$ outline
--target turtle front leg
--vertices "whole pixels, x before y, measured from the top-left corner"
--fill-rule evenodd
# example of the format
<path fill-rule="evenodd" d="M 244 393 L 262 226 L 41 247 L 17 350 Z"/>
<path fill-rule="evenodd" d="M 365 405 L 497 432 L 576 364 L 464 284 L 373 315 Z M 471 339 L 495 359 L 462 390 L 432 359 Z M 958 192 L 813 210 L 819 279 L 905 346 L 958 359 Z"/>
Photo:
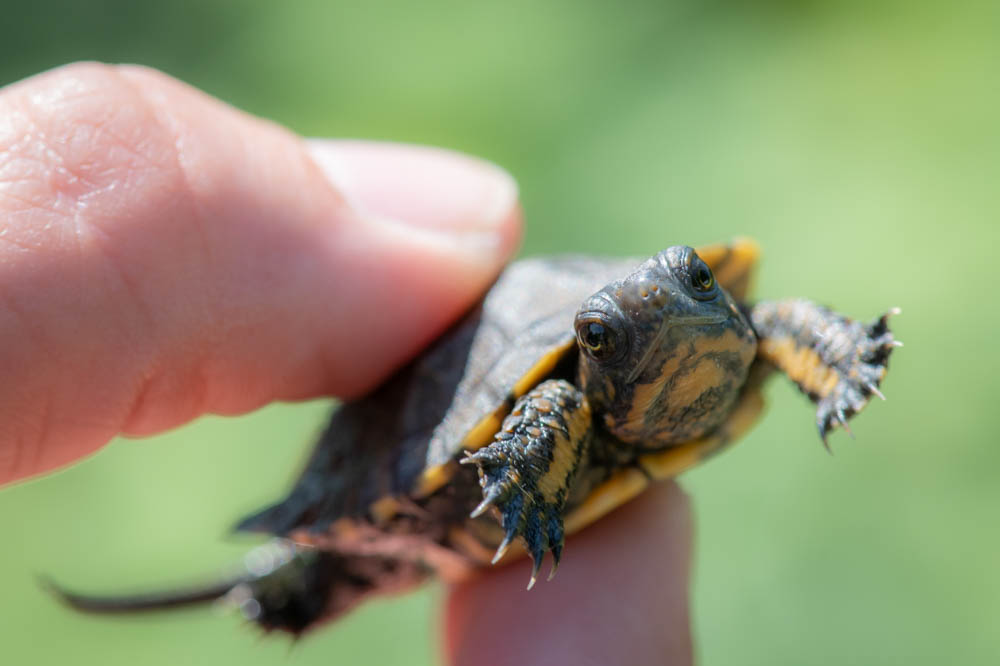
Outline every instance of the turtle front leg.
<path fill-rule="evenodd" d="M 520 398 L 496 435 L 493 443 L 475 452 L 471 452 L 460 462 L 477 465 L 484 499 L 471 514 L 475 518 L 493 506 L 498 511 L 505 536 L 493 561 L 499 560 L 516 537 L 522 537 L 535 564 L 528 589 L 534 585 L 546 550 L 551 550 L 553 558 L 552 577 L 559 562 L 564 542 L 563 516 L 572 484 L 579 470 L 586 464 L 593 432 L 591 410 L 583 393 L 569 382 L 562 380 L 548 380 Z"/>
<path fill-rule="evenodd" d="M 866 325 L 806 300 L 796 299 L 782 301 L 757 303 L 749 312 L 752 324 L 759 337 L 759 354 L 785 373 L 817 405 L 816 424 L 825 446 L 829 430 L 838 424 L 850 433 L 848 420 L 865 406 L 874 394 L 884 399 L 879 387 L 886 373 L 889 356 L 895 347 L 901 346 L 887 326 L 889 316 L 899 311 L 894 309 Z"/>

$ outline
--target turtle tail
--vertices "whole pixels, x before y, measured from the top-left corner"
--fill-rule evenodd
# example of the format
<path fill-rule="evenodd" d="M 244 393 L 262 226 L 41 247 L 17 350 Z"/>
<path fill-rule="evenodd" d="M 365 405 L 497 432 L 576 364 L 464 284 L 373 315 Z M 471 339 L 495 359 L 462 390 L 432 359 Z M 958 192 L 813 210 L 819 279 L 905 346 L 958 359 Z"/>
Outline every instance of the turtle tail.
<path fill-rule="evenodd" d="M 426 573 L 413 564 L 376 556 L 345 555 L 295 546 L 284 540 L 276 541 L 249 552 L 245 560 L 245 572 L 237 576 L 201 586 L 175 590 L 131 595 L 88 595 L 69 590 L 44 577 L 41 582 L 46 589 L 72 609 L 83 612 L 101 614 L 125 614 L 181 608 L 216 602 L 239 609 L 244 616 L 267 632 L 278 630 L 298 637 L 322 621 L 330 620 L 348 611 L 369 595 L 378 591 L 391 591 L 395 583 L 404 582 L 411 585 L 423 579 Z"/>
<path fill-rule="evenodd" d="M 40 576 L 39 583 L 44 589 L 70 608 L 82 612 L 100 614 L 127 614 L 151 610 L 162 610 L 197 605 L 218 600 L 243 581 L 236 580 L 226 580 L 186 589 L 147 593 L 133 595 L 105 596 L 83 594 L 66 589 L 48 576 Z"/>

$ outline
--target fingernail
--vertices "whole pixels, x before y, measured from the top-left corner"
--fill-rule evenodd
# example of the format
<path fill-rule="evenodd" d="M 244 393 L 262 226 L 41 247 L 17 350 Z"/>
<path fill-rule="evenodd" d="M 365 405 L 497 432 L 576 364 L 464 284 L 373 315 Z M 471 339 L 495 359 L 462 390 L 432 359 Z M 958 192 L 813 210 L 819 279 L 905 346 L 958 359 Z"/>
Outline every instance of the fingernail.
<path fill-rule="evenodd" d="M 517 203 L 517 186 L 507 172 L 486 161 L 443 149 L 403 144 L 356 141 L 310 140 L 308 144 L 312 157 L 354 210 L 365 217 L 449 233 L 476 235 L 501 231 L 509 221 Z"/>

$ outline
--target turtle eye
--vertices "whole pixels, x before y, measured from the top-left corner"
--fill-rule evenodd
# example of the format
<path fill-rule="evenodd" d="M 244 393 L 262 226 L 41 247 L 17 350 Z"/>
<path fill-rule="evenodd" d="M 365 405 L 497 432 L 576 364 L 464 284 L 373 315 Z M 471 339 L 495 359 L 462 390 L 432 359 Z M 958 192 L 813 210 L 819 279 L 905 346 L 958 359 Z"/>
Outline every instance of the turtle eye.
<path fill-rule="evenodd" d="M 579 344 L 591 357 L 598 361 L 606 361 L 616 356 L 622 346 L 619 334 L 609 323 L 601 318 L 590 316 L 578 320 L 576 328 Z"/>
<path fill-rule="evenodd" d="M 697 257 L 692 260 L 689 272 L 692 287 L 697 291 L 704 294 L 710 292 L 715 286 L 715 279 L 710 269 L 704 261 Z"/>

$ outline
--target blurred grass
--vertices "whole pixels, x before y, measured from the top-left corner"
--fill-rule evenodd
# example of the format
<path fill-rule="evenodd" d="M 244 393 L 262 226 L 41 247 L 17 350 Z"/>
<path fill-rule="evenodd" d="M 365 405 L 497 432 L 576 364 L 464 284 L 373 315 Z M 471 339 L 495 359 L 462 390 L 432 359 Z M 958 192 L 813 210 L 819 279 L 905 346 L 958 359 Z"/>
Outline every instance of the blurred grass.
<path fill-rule="evenodd" d="M 996 85 L 998 7 L 995 3 L 829 2 L 532 3 L 388 2 L 358 3 L 201 1 L 146 3 L 3 2 L 0 26 L 0 84 L 77 58 L 136 62 L 158 67 L 238 106 L 310 135 L 367 137 L 438 144 L 481 155 L 508 167 L 519 180 L 529 224 L 524 254 L 570 251 L 641 254 L 678 242 L 695 244 L 742 234 L 758 237 L 767 252 L 756 291 L 763 297 L 806 295 L 867 319 L 892 304 L 904 309 L 895 326 L 907 346 L 895 356 L 883 403 L 856 420 L 857 442 L 838 434 L 832 460 L 817 444 L 808 407 L 786 384 L 773 384 L 769 417 L 734 451 L 685 477 L 698 512 L 698 549 L 693 590 L 696 643 L 702 664 L 1000 663 L 1000 544 L 997 434 L 988 416 L 998 398 L 995 289 L 1000 165 L 1000 90 Z M 328 405 L 275 406 L 241 419 L 208 419 L 150 441 L 116 443 L 91 460 L 57 475 L 0 492 L 5 549 L 0 550 L 0 624 L 6 663 L 158 664 L 193 663 L 434 663 L 437 606 L 436 589 L 371 605 L 290 650 L 282 641 L 260 641 L 236 621 L 206 611 L 108 621 L 69 614 L 38 592 L 32 574 L 52 571 L 63 580 L 98 589 L 199 577 L 234 560 L 251 542 L 225 536 L 232 519 L 278 495 L 292 476 Z"/>

